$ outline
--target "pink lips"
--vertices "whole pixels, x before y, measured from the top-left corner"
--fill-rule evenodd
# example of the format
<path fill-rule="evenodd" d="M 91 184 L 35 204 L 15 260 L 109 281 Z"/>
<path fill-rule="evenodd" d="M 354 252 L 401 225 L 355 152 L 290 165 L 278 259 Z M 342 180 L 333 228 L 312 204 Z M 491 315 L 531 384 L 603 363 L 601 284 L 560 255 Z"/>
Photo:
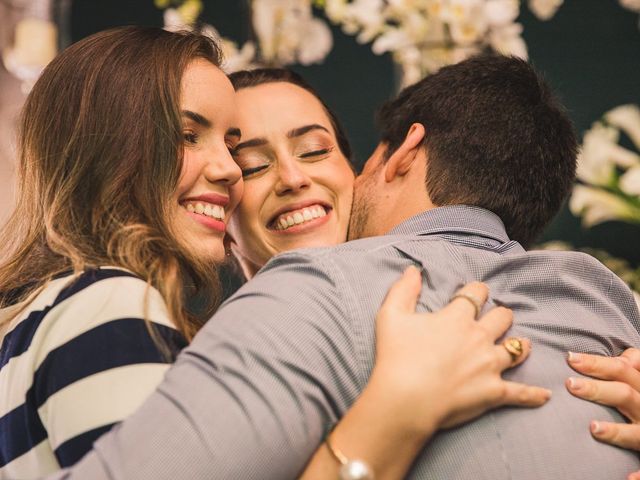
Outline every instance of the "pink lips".
<path fill-rule="evenodd" d="M 221 221 L 205 215 L 196 213 L 186 212 L 186 214 L 199 223 L 208 228 L 215 231 L 223 233 L 226 231 L 226 227 L 225 223 Z"/>
<path fill-rule="evenodd" d="M 183 204 L 189 202 L 193 203 L 199 201 L 204 203 L 215 204 L 224 207 L 229 204 L 229 197 L 223 195 L 211 193 L 207 193 L 201 195 L 189 197 L 183 199 L 179 202 Z M 207 228 L 218 232 L 225 233 L 226 229 L 226 224 L 222 221 L 216 219 L 205 215 L 189 212 L 185 210 L 186 214 L 199 223 Z"/>
<path fill-rule="evenodd" d="M 313 229 L 327 222 L 333 210 L 332 206 L 327 202 L 315 199 L 308 200 L 289 204 L 278 209 L 267 224 L 267 228 L 272 232 L 276 234 L 284 234 L 282 235 L 301 233 L 311 229 Z M 284 230 L 278 230 L 275 228 L 275 223 L 280 215 L 309 207 L 315 205 L 320 205 L 327 211 L 325 216 L 316 218 L 305 222 L 301 224 L 292 226 Z"/>
<path fill-rule="evenodd" d="M 330 217 L 332 214 L 332 210 L 328 210 L 326 215 L 321 217 L 306 221 L 303 223 L 291 226 L 284 230 L 268 229 L 274 234 L 283 235 L 287 235 L 303 233 L 322 225 L 329 221 Z"/>

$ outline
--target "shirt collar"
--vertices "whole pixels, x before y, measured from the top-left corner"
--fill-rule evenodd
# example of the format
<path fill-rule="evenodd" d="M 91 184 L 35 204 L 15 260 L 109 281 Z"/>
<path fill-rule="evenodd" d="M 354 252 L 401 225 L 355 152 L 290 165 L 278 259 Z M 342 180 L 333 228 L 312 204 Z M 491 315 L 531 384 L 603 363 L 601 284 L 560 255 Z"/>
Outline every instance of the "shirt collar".
<path fill-rule="evenodd" d="M 431 209 L 414 216 L 405 221 L 390 231 L 388 235 L 427 235 L 447 233 L 452 234 L 460 233 L 477 235 L 494 239 L 502 243 L 510 242 L 503 223 L 497 215 L 490 211 L 476 206 L 460 205 L 452 205 Z"/>

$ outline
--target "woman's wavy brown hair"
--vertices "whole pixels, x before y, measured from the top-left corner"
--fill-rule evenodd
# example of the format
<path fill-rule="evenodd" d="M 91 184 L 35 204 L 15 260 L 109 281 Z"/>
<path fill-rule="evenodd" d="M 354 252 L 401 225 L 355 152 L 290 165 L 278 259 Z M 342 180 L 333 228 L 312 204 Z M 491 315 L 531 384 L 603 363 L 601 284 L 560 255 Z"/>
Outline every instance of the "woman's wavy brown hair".
<path fill-rule="evenodd" d="M 183 139 L 179 104 L 181 79 L 186 66 L 195 59 L 206 59 L 218 67 L 221 59 L 220 51 L 213 41 L 197 33 L 174 33 L 151 27 L 121 27 L 97 33 L 69 47 L 49 64 L 26 100 L 20 123 L 17 207 L 0 234 L 0 307 L 26 299 L 58 274 L 109 265 L 129 269 L 159 290 L 178 329 L 190 340 L 202 323 L 203 315 L 190 314 L 186 307 L 189 295 L 204 291 L 211 301 L 205 313 L 212 312 L 219 295 L 218 277 L 214 266 L 201 261 L 178 242 L 169 218 L 175 207 L 171 200 L 178 183 L 182 165 Z M 8 293 L 20 291 L 18 298 Z"/>

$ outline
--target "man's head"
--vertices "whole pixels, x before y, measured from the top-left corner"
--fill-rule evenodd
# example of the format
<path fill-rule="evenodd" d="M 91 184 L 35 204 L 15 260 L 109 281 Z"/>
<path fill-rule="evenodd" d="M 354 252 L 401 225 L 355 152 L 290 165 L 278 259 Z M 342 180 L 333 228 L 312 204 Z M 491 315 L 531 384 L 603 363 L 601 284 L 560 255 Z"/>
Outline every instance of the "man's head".
<path fill-rule="evenodd" d="M 503 221 L 510 237 L 525 245 L 531 243 L 558 211 L 569 192 L 575 176 L 577 140 L 568 116 L 547 85 L 525 61 L 516 58 L 484 54 L 445 68 L 402 91 L 399 96 L 383 105 L 378 113 L 378 124 L 381 131 L 381 143 L 371 157 L 357 183 L 350 237 L 356 238 L 384 233 L 411 216 L 433 207 L 458 204 L 475 205 L 496 213 Z"/>

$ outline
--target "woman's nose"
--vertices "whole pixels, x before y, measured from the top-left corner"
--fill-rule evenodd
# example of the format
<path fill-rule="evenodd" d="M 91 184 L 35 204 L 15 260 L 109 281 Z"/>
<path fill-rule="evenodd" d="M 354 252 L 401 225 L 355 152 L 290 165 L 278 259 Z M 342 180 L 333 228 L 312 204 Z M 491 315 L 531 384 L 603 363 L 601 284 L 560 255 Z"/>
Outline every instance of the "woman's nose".
<path fill-rule="evenodd" d="M 309 187 L 311 183 L 311 179 L 301 167 L 294 161 L 291 162 L 281 163 L 280 162 L 278 170 L 278 180 L 275 189 L 277 195 L 284 195 L 301 191 Z"/>
<path fill-rule="evenodd" d="M 226 185 L 232 185 L 238 182 L 242 175 L 241 170 L 226 147 L 223 150 L 210 153 L 211 159 L 207 164 L 205 176 L 210 183 L 220 183 Z"/>

